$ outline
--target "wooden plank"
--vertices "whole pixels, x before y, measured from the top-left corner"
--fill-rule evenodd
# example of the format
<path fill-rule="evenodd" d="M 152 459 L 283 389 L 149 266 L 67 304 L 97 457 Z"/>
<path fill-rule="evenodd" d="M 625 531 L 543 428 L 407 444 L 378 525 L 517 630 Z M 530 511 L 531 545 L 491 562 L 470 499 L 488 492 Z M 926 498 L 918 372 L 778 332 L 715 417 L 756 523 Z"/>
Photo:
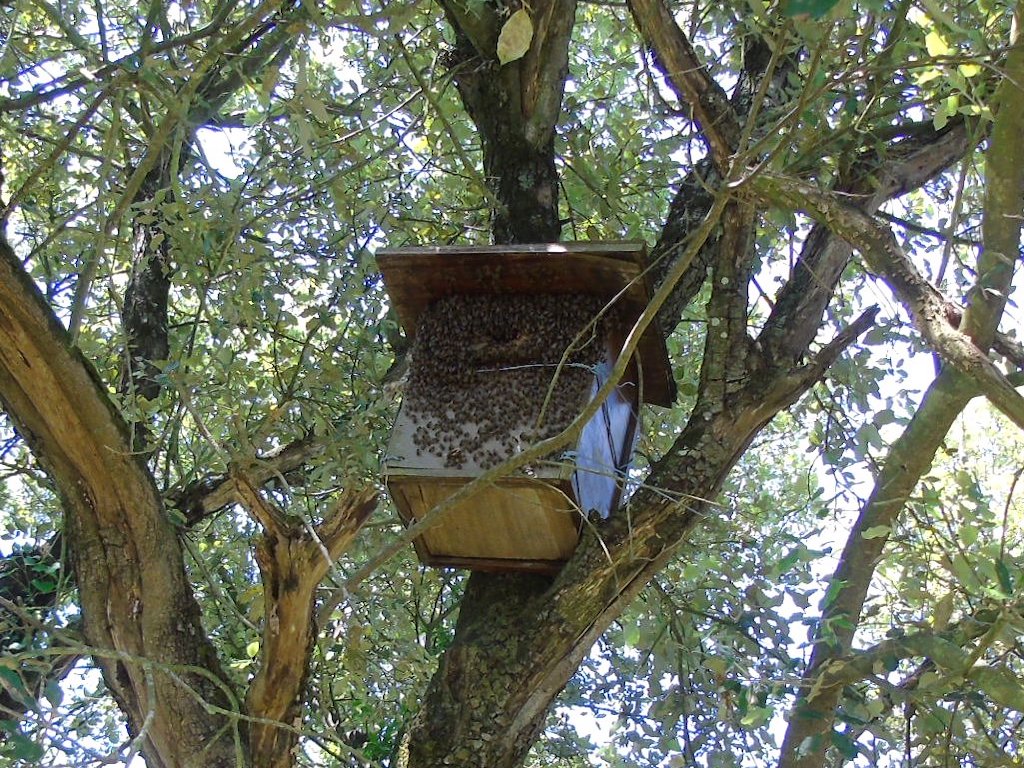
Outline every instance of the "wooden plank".
<path fill-rule="evenodd" d="M 440 298 L 459 295 L 524 294 L 584 294 L 601 296 L 609 301 L 625 289 L 625 295 L 619 299 L 627 313 L 645 307 L 649 297 L 646 282 L 641 275 L 641 265 L 631 260 L 624 260 L 608 254 L 531 252 L 525 253 L 488 250 L 484 252 L 449 252 L 411 253 L 403 251 L 380 251 L 377 260 L 394 307 L 402 324 L 411 335 L 415 334 L 419 317 L 428 306 Z"/>
<path fill-rule="evenodd" d="M 555 575 L 564 567 L 566 560 L 547 561 L 549 560 L 496 559 L 461 557 L 449 557 L 428 555 L 420 560 L 426 566 L 456 568 L 497 573 L 533 573 L 547 575 Z"/>
<path fill-rule="evenodd" d="M 491 562 L 487 569 L 494 570 L 498 561 L 509 561 L 509 570 L 520 570 L 515 561 L 553 563 L 566 561 L 575 549 L 582 523 L 578 510 L 562 488 L 535 480 L 514 478 L 487 488 L 448 511 L 442 524 L 424 533 L 415 543 L 420 560 L 428 564 L 454 565 L 463 561 Z M 456 481 L 415 480 L 395 477 L 388 480 L 388 485 L 400 513 L 408 524 L 420 519 L 464 484 Z"/>
<path fill-rule="evenodd" d="M 426 247 L 379 250 L 376 256 L 392 305 L 408 334 L 414 337 L 420 315 L 433 301 L 455 295 L 530 294 L 582 294 L 599 296 L 610 302 L 614 299 L 628 328 L 646 308 L 650 294 L 650 286 L 645 273 L 645 245 L 635 242 L 576 243 L 467 247 Z M 665 346 L 659 330 L 652 323 L 641 339 L 638 350 L 644 377 L 644 401 L 669 407 L 675 398 L 675 386 Z"/>
<path fill-rule="evenodd" d="M 413 246 L 398 248 L 384 248 L 377 251 L 378 255 L 405 254 L 414 255 L 418 254 L 427 255 L 473 253 L 505 254 L 510 253 L 535 254 L 553 254 L 576 253 L 607 255 L 625 260 L 633 260 L 644 259 L 646 252 L 646 245 L 644 241 L 571 241 L 556 243 L 546 243 L 462 246 L 458 245 L 440 246 Z"/>

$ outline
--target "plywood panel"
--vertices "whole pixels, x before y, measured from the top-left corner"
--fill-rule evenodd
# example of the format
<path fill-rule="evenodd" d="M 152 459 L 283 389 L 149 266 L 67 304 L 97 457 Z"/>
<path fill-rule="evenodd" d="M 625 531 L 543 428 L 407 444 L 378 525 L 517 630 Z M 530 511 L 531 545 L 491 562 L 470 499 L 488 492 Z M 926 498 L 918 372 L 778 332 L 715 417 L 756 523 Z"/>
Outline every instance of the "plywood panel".
<path fill-rule="evenodd" d="M 536 561 L 563 562 L 571 556 L 578 540 L 581 520 L 576 506 L 559 487 L 538 481 L 517 479 L 505 481 L 485 489 L 446 512 L 443 524 L 426 532 L 418 541 L 417 548 L 425 561 L 440 559 L 509 561 L 507 570 L 516 570 L 516 561 Z M 389 477 L 389 487 L 403 517 L 410 521 L 419 519 L 458 490 L 463 483 Z"/>

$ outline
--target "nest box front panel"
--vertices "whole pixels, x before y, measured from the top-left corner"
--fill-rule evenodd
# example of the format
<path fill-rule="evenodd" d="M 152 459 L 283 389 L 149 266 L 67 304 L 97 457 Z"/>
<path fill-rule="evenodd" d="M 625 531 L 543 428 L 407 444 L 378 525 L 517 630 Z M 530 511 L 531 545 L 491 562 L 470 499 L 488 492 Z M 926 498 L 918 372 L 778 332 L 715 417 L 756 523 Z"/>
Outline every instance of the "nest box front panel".
<path fill-rule="evenodd" d="M 556 484 L 523 479 L 484 488 L 446 512 L 443 524 L 427 531 L 414 542 L 418 555 L 426 565 L 461 567 L 485 570 L 526 570 L 538 572 L 554 572 L 574 551 L 580 532 L 580 518 L 575 504 Z M 408 510 L 413 522 L 452 496 L 464 483 L 436 479 L 427 481 L 394 476 L 389 483 L 389 489 L 399 508 Z"/>
<path fill-rule="evenodd" d="M 387 478 L 400 511 L 409 523 L 421 518 L 465 483 L 533 444 L 562 431 L 586 406 L 610 369 L 609 325 L 613 319 L 600 297 L 581 295 L 500 295 L 453 297 L 437 301 L 420 317 L 404 399 L 388 449 Z M 617 499 L 618 444 L 609 433 L 608 404 L 593 419 L 578 443 L 501 479 L 447 513 L 442 524 L 421 536 L 416 545 L 422 560 L 431 564 L 477 567 L 508 560 L 508 569 L 523 570 L 563 562 L 573 551 L 582 525 L 579 498 L 606 516 Z M 590 480 L 571 480 L 584 473 Z"/>

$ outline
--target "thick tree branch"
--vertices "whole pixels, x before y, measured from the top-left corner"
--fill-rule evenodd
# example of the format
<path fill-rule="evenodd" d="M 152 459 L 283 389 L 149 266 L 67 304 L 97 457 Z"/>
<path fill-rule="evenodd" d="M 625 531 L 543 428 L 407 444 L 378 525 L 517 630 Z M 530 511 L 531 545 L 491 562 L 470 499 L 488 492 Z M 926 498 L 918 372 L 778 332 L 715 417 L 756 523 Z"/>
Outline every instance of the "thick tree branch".
<path fill-rule="evenodd" d="M 196 89 L 184 120 L 187 134 L 179 153 L 170 145 L 154 141 L 147 152 L 157 154 L 155 161 L 145 156 L 141 164 L 151 166 L 134 195 L 133 207 L 137 212 L 132 222 L 133 248 L 132 268 L 122 307 L 122 328 L 126 343 L 119 392 L 149 401 L 159 396 L 162 386 L 158 377 L 161 362 L 169 357 L 168 307 L 171 284 L 171 246 L 175 223 L 164 216 L 163 207 L 174 200 L 172 182 L 192 153 L 191 145 L 196 129 L 215 119 L 230 97 L 263 67 L 281 63 L 290 53 L 295 41 L 294 33 L 287 29 L 287 16 L 277 22 L 267 21 L 232 48 L 223 52 L 218 66 L 212 66 Z M 152 447 L 147 423 L 140 421 L 134 424 L 134 450 L 145 453 Z M 87 271 L 82 277 L 77 294 L 84 296 L 90 279 Z"/>
<path fill-rule="evenodd" d="M 87 363 L 81 358 L 4 239 L 0 239 L 0 401 L 65 498 L 67 530 L 81 599 L 84 636 L 92 646 L 117 652 L 97 658 L 106 682 L 127 717 L 132 733 L 138 733 L 153 705 L 153 715 L 146 734 L 144 750 L 151 766 L 168 766 L 196 762 L 202 750 L 206 765 L 231 767 L 236 763 L 230 721 L 208 712 L 201 701 L 165 673 L 150 674 L 134 663 L 119 660 L 117 653 L 145 657 L 181 671 L 180 676 L 204 699 L 229 711 L 230 703 L 208 677 L 185 671 L 189 668 L 204 668 L 216 679 L 221 677 L 216 657 L 200 625 L 198 608 L 186 578 L 176 532 L 168 520 L 152 478 L 132 454 L 125 425 Z"/>
<path fill-rule="evenodd" d="M 738 149 L 741 136 L 741 125 L 726 93 L 712 78 L 689 41 L 662 0 L 629 0 L 628 5 L 643 39 L 655 54 L 660 68 L 679 99 L 688 107 L 707 141 L 716 166 L 723 176 L 728 174 L 731 156 Z"/>
<path fill-rule="evenodd" d="M 911 315 L 918 329 L 943 360 L 964 374 L 1001 411 L 1024 430 L 1024 399 L 1004 375 L 970 337 L 954 328 L 947 321 L 948 302 L 920 273 L 899 245 L 891 231 L 861 210 L 810 184 L 775 174 L 764 173 L 751 180 L 751 188 L 765 201 L 782 201 L 806 211 L 859 251 L 870 269 L 882 277 Z M 1005 286 L 1000 293 L 1005 296 Z"/>
<path fill-rule="evenodd" d="M 468 7 L 462 0 L 447 0 L 441 3 L 456 33 L 456 46 L 450 61 L 462 101 L 480 132 L 485 176 L 498 203 L 493 210 L 492 232 L 495 242 L 557 242 L 561 229 L 558 208 L 558 181 L 553 148 L 554 131 L 560 112 L 568 63 L 568 48 L 575 16 L 575 0 L 542 0 L 530 4 L 534 32 L 528 52 L 521 58 L 499 67 L 494 49 L 502 19 L 489 5 Z"/>
<path fill-rule="evenodd" d="M 722 182 L 709 159 L 705 158 L 698 162 L 683 179 L 671 202 L 664 226 L 651 253 L 652 283 L 660 284 L 680 254 L 685 252 L 687 239 L 713 205 L 715 195 L 713 190 Z M 721 240 L 720 233 L 712 233 L 685 273 L 680 278 L 673 292 L 661 309 L 657 320 L 662 332 L 667 338 L 680 322 L 686 309 L 704 284 L 711 266 L 717 259 Z"/>
<path fill-rule="evenodd" d="M 471 45 L 476 56 L 483 61 L 493 61 L 497 59 L 496 46 L 502 23 L 502 18 L 497 9 L 490 4 L 473 3 L 468 0 L 442 0 L 441 4 L 453 28 L 463 35 L 466 41 Z"/>
<path fill-rule="evenodd" d="M 887 459 L 876 479 L 873 491 L 851 531 L 832 581 L 841 585 L 832 602 L 824 608 L 816 643 L 804 678 L 806 689 L 791 715 L 782 748 L 779 768 L 809 768 L 823 765 L 841 688 L 832 686 L 817 690 L 814 702 L 804 698 L 814 686 L 819 671 L 833 660 L 848 654 L 876 564 L 880 561 L 888 536 L 877 533 L 892 529 L 919 480 L 928 470 L 950 427 L 971 398 L 959 383 L 960 377 L 953 369 L 946 369 L 933 382 L 911 421 L 890 448 Z M 874 535 L 866 538 L 863 534 L 870 530 Z"/>
<path fill-rule="evenodd" d="M 171 504 L 183 514 L 187 526 L 191 526 L 231 504 L 240 502 L 236 484 L 229 475 L 215 475 L 197 480 L 171 492 L 168 497 Z M 254 486 L 260 488 L 280 477 L 287 478 L 290 473 L 304 466 L 323 451 L 323 446 L 310 435 L 290 443 L 274 453 L 256 457 L 247 469 L 247 476 Z"/>
<path fill-rule="evenodd" d="M 834 289 L 852 253 L 850 245 L 835 234 L 824 224 L 818 223 L 807 237 L 791 278 L 779 293 L 772 311 L 759 338 L 762 347 L 770 357 L 797 360 L 804 354 L 813 340 L 823 314 L 834 293 Z M 839 182 L 837 196 L 869 215 L 886 201 L 918 188 L 953 164 L 970 149 L 971 143 L 966 125 L 962 121 L 939 132 L 934 131 L 930 123 L 913 127 L 901 141 L 876 152 L 870 160 L 863 158 L 851 168 L 851 179 Z"/>
<path fill-rule="evenodd" d="M 913 318 L 914 324 L 942 359 L 971 380 L 996 408 L 1024 430 L 1024 398 L 969 336 L 954 329 L 946 320 L 948 302 L 925 278 L 899 245 L 893 233 L 872 216 L 809 183 L 765 172 L 752 180 L 751 186 L 764 201 L 782 201 L 806 211 L 859 251 L 868 267 L 881 276 Z M 998 293 L 1005 296 L 1006 286 Z"/>
<path fill-rule="evenodd" d="M 297 721 L 301 721 L 303 700 L 316 631 L 314 608 L 317 588 L 338 557 L 345 551 L 377 504 L 377 495 L 372 489 L 342 493 L 320 525 L 312 528 L 286 513 L 262 495 L 243 469 L 235 467 L 231 474 L 239 497 L 252 516 L 265 530 L 256 548 L 256 558 L 262 577 L 264 601 L 264 621 L 259 668 L 246 697 L 247 712 L 252 718 L 249 736 L 251 764 L 255 768 L 290 768 L 294 763 L 293 752 L 298 743 Z"/>
<path fill-rule="evenodd" d="M 833 601 L 825 605 L 812 656 L 804 677 L 806 687 L 793 710 L 782 747 L 779 768 L 820 768 L 824 763 L 842 686 L 818 682 L 834 661 L 850 651 L 873 575 L 889 536 L 913 489 L 929 468 L 952 423 L 973 395 L 971 384 L 988 383 L 1019 398 L 1011 383 L 1003 379 L 984 353 L 997 328 L 1014 269 L 1005 265 L 1006 255 L 1019 247 L 1024 201 L 1024 165 L 1005 162 L 1007 157 L 1019 159 L 1024 151 L 1024 139 L 1019 130 L 1024 111 L 1024 43 L 1017 38 L 1007 58 L 1007 76 L 997 92 L 998 110 L 986 164 L 986 177 L 990 171 L 999 179 L 999 194 L 986 198 L 985 221 L 994 216 L 999 220 L 984 248 L 995 253 L 981 255 L 978 263 L 989 265 L 989 272 L 979 271 L 979 284 L 994 295 L 971 294 L 962 334 L 948 325 L 948 307 L 940 295 L 919 275 L 885 228 L 861 211 L 845 211 L 857 224 L 847 233 L 831 198 L 818 190 L 804 189 L 790 201 L 812 209 L 830 228 L 859 249 L 870 264 L 874 259 L 892 288 L 910 309 L 922 331 L 936 347 L 945 343 L 944 360 L 962 353 L 983 372 L 972 379 L 952 365 L 945 367 L 929 388 L 919 409 L 893 446 L 845 546 L 832 582 L 836 590 Z M 1017 6 L 1015 29 L 1020 30 L 1021 8 Z"/>
<path fill-rule="evenodd" d="M 877 673 L 877 666 L 882 663 L 919 657 L 929 660 L 941 668 L 955 674 L 963 674 L 968 671 L 970 654 L 965 650 L 970 643 L 986 635 L 998 619 L 998 611 L 988 610 L 977 613 L 977 617 L 970 617 L 941 632 L 924 630 L 885 640 L 870 647 L 830 661 L 821 671 L 814 684 L 814 689 L 807 694 L 808 701 L 812 701 L 826 689 L 839 688 L 869 679 Z"/>
<path fill-rule="evenodd" d="M 561 112 L 564 85 L 568 71 L 568 50 L 575 19 L 576 0 L 545 0 L 532 3 L 534 34 L 530 48 L 520 63 L 520 75 L 523 107 L 525 119 L 522 133 L 529 144 L 538 149 L 546 147 L 553 139 L 556 125 Z"/>

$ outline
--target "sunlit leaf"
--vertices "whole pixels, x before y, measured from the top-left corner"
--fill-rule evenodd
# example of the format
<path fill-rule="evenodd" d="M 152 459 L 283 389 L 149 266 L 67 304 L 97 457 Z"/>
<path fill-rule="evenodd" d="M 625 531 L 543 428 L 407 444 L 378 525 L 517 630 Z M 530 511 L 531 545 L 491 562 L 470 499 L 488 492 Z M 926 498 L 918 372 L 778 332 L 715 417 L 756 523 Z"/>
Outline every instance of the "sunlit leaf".
<path fill-rule="evenodd" d="M 861 538 L 871 540 L 869 539 L 885 538 L 891 534 L 891 527 L 886 525 L 879 525 L 870 527 L 861 533 Z"/>
<path fill-rule="evenodd" d="M 533 25 L 529 14 L 524 8 L 520 8 L 511 15 L 502 27 L 497 43 L 497 54 L 500 64 L 504 65 L 523 57 L 529 49 L 533 38 Z"/>
<path fill-rule="evenodd" d="M 925 44 L 929 55 L 933 57 L 945 56 L 950 54 L 952 49 L 947 41 L 938 30 L 933 29 L 925 36 Z"/>

